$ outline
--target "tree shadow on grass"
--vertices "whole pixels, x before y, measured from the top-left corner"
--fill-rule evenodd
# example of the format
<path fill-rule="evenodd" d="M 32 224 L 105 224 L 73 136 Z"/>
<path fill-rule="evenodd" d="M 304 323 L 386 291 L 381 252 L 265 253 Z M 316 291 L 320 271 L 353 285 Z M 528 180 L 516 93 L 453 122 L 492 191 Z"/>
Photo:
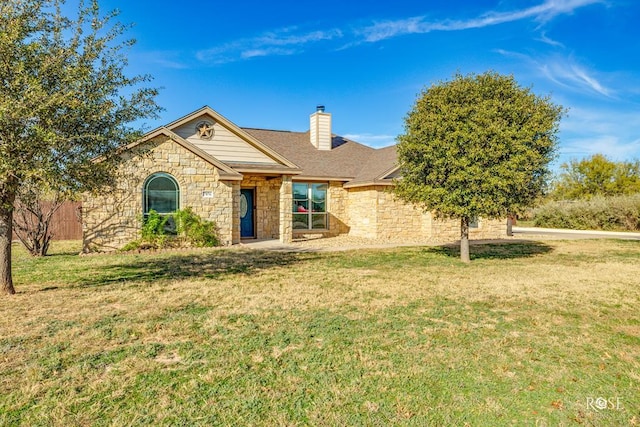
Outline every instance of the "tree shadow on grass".
<path fill-rule="evenodd" d="M 471 260 L 482 259 L 509 259 L 526 258 L 544 254 L 551 252 L 553 248 L 546 244 L 539 242 L 528 240 L 514 240 L 506 242 L 484 241 L 481 240 L 477 241 L 470 241 L 470 256 Z M 428 252 L 443 255 L 454 258 L 460 258 L 460 245 L 457 243 L 444 245 L 427 249 Z"/>
<path fill-rule="evenodd" d="M 253 250 L 249 251 L 233 250 L 222 250 L 203 253 L 171 254 L 163 255 L 145 255 L 133 257 L 109 266 L 103 266 L 90 277 L 80 280 L 74 287 L 86 287 L 101 286 L 127 282 L 148 283 L 166 280 L 182 280 L 191 278 L 208 279 L 216 279 L 231 275 L 247 275 L 273 268 L 287 266 L 313 259 L 318 254 L 308 253 L 278 252 Z"/>

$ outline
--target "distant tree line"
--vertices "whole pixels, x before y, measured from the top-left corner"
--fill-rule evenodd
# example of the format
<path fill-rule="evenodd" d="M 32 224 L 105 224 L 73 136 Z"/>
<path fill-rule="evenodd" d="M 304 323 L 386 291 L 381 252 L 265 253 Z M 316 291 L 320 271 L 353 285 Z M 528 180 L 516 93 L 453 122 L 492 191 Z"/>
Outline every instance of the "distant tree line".
<path fill-rule="evenodd" d="M 597 154 L 581 160 L 573 160 L 560 166 L 562 171 L 558 178 L 553 182 L 550 197 L 555 200 L 580 200 L 589 199 L 596 196 L 602 196 L 607 197 L 640 193 L 640 164 L 638 160 L 617 162 L 610 160 L 602 154 Z"/>
<path fill-rule="evenodd" d="M 557 228 L 580 229 L 595 229 L 625 231 L 640 231 L 640 161 L 612 161 L 600 153 L 581 160 L 573 160 L 561 166 L 561 172 L 551 184 L 551 189 L 546 199 L 541 205 L 529 212 L 535 226 Z"/>

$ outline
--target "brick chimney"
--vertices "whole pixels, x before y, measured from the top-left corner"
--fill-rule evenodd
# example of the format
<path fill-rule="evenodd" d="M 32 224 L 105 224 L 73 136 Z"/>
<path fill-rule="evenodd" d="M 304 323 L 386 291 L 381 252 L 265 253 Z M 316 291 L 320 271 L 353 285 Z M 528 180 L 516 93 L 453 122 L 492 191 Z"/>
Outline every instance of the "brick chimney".
<path fill-rule="evenodd" d="M 325 112 L 325 107 L 322 105 L 317 105 L 316 112 L 310 115 L 310 141 L 317 150 L 331 150 L 332 146 L 331 114 Z"/>

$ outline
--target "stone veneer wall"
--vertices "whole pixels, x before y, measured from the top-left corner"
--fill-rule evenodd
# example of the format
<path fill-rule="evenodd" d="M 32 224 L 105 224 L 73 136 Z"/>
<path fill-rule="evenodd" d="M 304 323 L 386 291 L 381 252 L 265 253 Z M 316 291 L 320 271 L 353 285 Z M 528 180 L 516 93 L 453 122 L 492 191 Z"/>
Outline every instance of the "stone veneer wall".
<path fill-rule="evenodd" d="M 348 223 L 349 223 L 348 208 L 348 191 L 343 186 L 343 182 L 330 182 L 328 190 L 328 200 L 327 204 L 329 212 L 329 235 L 334 236 L 341 234 L 349 233 L 350 229 Z"/>
<path fill-rule="evenodd" d="M 389 186 L 368 186 L 349 189 L 349 199 L 348 197 L 350 235 L 375 239 L 429 239 L 431 235 L 431 215 L 423 212 L 411 206 L 396 200 Z"/>
<path fill-rule="evenodd" d="M 460 220 L 443 220 L 433 218 L 432 214 L 398 200 L 393 193 L 390 186 L 369 186 L 349 189 L 348 194 L 349 234 L 354 236 L 370 238 L 414 241 L 418 240 L 429 241 L 448 241 L 460 239 Z M 500 238 L 506 236 L 506 220 L 492 220 L 480 219 L 478 228 L 470 228 L 470 239 Z"/>
<path fill-rule="evenodd" d="M 507 219 L 492 220 L 480 218 L 478 222 L 478 228 L 469 228 L 469 239 L 492 239 L 503 238 L 507 236 Z M 445 219 L 438 219 L 433 221 L 433 241 L 448 241 L 460 239 L 460 219 L 449 220 Z"/>
<path fill-rule="evenodd" d="M 143 208 L 142 191 L 145 180 L 153 173 L 164 172 L 171 174 L 178 181 L 180 192 L 180 208 L 191 207 L 196 214 L 207 220 L 215 221 L 218 227 L 221 241 L 225 244 L 230 244 L 236 240 L 233 234 L 235 219 L 234 211 L 239 210 L 233 202 L 234 191 L 240 188 L 239 184 L 231 181 L 220 181 L 217 168 L 202 159 L 166 137 L 158 137 L 123 153 L 123 163 L 118 172 L 122 177 L 116 189 L 96 196 L 86 195 L 83 201 L 83 248 L 85 252 L 114 250 L 139 237 L 140 223 Z M 203 197 L 204 191 L 213 193 L 213 197 Z"/>
<path fill-rule="evenodd" d="M 379 186 L 375 188 L 378 195 L 378 204 L 377 209 L 378 215 L 377 228 L 377 238 L 385 239 L 428 240 L 432 238 L 432 226 L 433 222 L 431 213 L 425 212 L 415 206 L 399 201 L 392 192 L 392 187 L 388 186 Z"/>
<path fill-rule="evenodd" d="M 240 181 L 234 181 L 232 184 L 231 195 L 232 193 L 232 212 L 231 217 L 232 227 L 231 232 L 232 238 L 231 243 L 234 244 L 240 243 L 241 239 L 240 220 L 240 204 L 241 186 Z"/>
<path fill-rule="evenodd" d="M 282 176 L 279 192 L 279 238 L 282 243 L 290 243 L 293 238 L 293 220 L 292 215 L 293 199 L 292 176 Z"/>
<path fill-rule="evenodd" d="M 378 224 L 377 226 L 378 193 L 375 187 L 359 187 L 357 188 L 349 189 L 347 202 L 348 210 L 349 235 L 374 239 L 377 238 Z"/>

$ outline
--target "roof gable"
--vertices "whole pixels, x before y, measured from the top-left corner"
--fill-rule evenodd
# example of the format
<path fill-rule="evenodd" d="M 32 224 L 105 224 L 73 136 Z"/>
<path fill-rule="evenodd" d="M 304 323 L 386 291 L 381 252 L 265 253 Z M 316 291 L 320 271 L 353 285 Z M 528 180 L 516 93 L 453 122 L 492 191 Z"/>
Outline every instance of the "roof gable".
<path fill-rule="evenodd" d="M 345 184 L 345 188 L 349 188 L 373 185 L 393 185 L 393 179 L 399 177 L 400 169 L 397 163 L 397 156 L 396 145 L 391 146 L 375 150 L 364 163 L 357 176 L 351 181 Z"/>
<path fill-rule="evenodd" d="M 242 179 L 242 175 L 224 163 L 185 140 L 165 127 L 161 127 L 144 135 L 141 139 L 122 148 L 123 151 L 131 149 L 139 145 L 152 140 L 160 136 L 164 136 L 196 155 L 220 170 L 220 175 L 222 178 L 235 180 Z"/>
<path fill-rule="evenodd" d="M 240 165 L 244 164 L 255 165 L 262 165 L 267 168 L 281 167 L 298 169 L 297 165 L 269 147 L 209 107 L 206 106 L 173 122 L 165 127 L 202 151 L 227 164 Z M 204 123 L 210 126 L 208 135 L 201 135 L 197 127 Z"/>

